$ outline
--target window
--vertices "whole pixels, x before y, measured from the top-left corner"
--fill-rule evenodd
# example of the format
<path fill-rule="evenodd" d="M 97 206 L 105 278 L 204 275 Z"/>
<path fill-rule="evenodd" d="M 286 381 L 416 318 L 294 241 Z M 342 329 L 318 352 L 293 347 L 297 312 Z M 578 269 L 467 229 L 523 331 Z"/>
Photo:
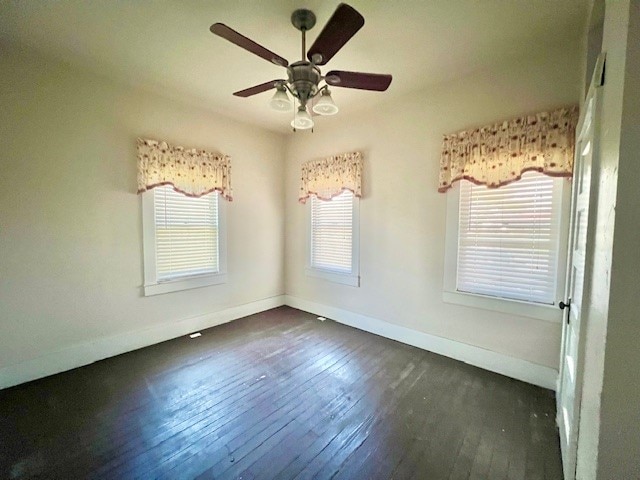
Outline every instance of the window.
<path fill-rule="evenodd" d="M 150 189 L 143 194 L 143 226 L 145 262 L 145 295 L 151 295 L 221 283 L 225 282 L 224 267 L 225 257 L 222 215 L 218 192 L 213 192 L 198 198 L 189 197 L 173 190 L 173 186 L 167 185 Z"/>
<path fill-rule="evenodd" d="M 445 272 L 445 300 L 476 306 L 485 299 L 484 307 L 504 300 L 522 302 L 541 307 L 552 306 L 560 293 L 561 283 L 559 279 L 563 278 L 564 257 L 561 247 L 565 245 L 566 237 L 561 221 L 564 199 L 563 185 L 567 181 L 535 172 L 530 172 L 523 175 L 522 179 L 496 189 L 479 186 L 464 180 L 460 182 L 448 206 L 447 249 Z M 477 298 L 462 300 L 451 293 L 473 295 Z M 516 307 L 519 314 L 523 314 L 521 303 Z M 455 225 L 450 225 L 455 212 Z M 458 204 L 451 209 L 453 200 Z"/>
<path fill-rule="evenodd" d="M 314 196 L 311 197 L 310 206 L 309 239 L 308 274 L 336 282 L 355 286 L 359 286 L 358 257 L 358 200 L 351 191 L 346 190 L 329 201 L 319 200 Z"/>

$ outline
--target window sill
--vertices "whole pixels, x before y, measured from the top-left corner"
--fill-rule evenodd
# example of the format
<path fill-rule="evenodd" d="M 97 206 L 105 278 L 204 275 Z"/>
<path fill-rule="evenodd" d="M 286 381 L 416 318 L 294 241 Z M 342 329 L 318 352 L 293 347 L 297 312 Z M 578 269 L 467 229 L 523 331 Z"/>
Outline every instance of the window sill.
<path fill-rule="evenodd" d="M 307 267 L 306 270 L 306 275 L 318 278 L 333 282 L 352 286 L 359 287 L 359 275 L 350 274 L 337 272 L 315 268 Z"/>
<path fill-rule="evenodd" d="M 202 287 L 226 283 L 227 279 L 227 275 L 223 272 L 218 274 L 198 276 L 190 277 L 152 284 L 144 285 L 144 295 L 149 296 Z"/>
<path fill-rule="evenodd" d="M 530 303 L 516 300 L 502 299 L 469 293 L 465 293 L 454 291 L 443 291 L 443 302 L 451 304 L 455 304 L 527 317 L 554 323 L 562 323 L 562 312 L 554 305 L 546 305 Z"/>

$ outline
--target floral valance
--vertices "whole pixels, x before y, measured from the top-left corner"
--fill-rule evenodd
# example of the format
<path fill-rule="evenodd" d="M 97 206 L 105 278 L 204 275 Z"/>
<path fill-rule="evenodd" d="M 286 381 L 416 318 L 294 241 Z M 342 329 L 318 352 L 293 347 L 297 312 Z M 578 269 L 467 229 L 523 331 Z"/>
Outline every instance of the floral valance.
<path fill-rule="evenodd" d="M 145 139 L 137 139 L 138 165 L 138 194 L 157 186 L 171 184 L 175 190 L 188 196 L 199 197 L 216 190 L 227 200 L 232 201 L 231 177 L 231 160 L 228 156 L 195 149 L 188 149 L 178 146 L 172 146 L 165 142 Z"/>
<path fill-rule="evenodd" d="M 538 171 L 551 176 L 572 176 L 575 139 L 575 132 L 578 116 L 578 107 L 571 107 L 522 117 L 476 129 L 464 131 L 444 136 L 440 164 L 439 191 L 444 192 L 451 188 L 453 182 L 464 179 L 493 188 L 518 180 L 525 171 Z"/>
<path fill-rule="evenodd" d="M 345 190 L 351 190 L 357 198 L 361 196 L 362 163 L 362 156 L 360 152 L 351 152 L 316 160 L 308 161 L 302 165 L 299 201 L 304 204 L 309 196 L 314 195 L 321 200 L 329 200 Z"/>

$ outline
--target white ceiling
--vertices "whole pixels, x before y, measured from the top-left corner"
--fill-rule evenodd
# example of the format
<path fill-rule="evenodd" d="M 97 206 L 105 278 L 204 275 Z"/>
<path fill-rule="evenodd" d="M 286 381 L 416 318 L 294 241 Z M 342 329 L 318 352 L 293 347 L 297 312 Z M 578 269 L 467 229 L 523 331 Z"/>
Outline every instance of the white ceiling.
<path fill-rule="evenodd" d="M 308 33 L 307 46 L 311 44 L 340 1 L 314 0 L 20 0 L 1 0 L 0 5 L 0 41 L 23 44 L 73 64 L 79 64 L 122 81 L 152 89 L 276 131 L 287 132 L 289 119 L 267 107 L 270 91 L 248 98 L 232 97 L 232 92 L 274 79 L 287 77 L 284 70 L 210 33 L 209 25 L 222 22 L 292 62 L 300 58 L 300 34 L 290 23 L 291 11 L 302 7 L 312 9 L 317 17 L 317 26 Z M 386 93 L 333 88 L 333 97 L 344 113 L 471 73 L 476 70 L 543 53 L 545 49 L 575 46 L 586 25 L 589 0 L 348 0 L 365 18 L 365 25 L 341 51 L 323 68 L 393 74 L 393 82 Z"/>

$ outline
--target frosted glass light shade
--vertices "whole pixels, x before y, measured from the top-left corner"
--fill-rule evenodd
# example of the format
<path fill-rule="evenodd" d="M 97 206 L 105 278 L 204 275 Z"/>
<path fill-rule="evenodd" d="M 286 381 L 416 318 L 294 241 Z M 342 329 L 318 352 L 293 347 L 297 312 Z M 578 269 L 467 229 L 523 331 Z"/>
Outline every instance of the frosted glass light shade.
<path fill-rule="evenodd" d="M 317 103 L 313 107 L 314 112 L 320 115 L 333 115 L 338 113 L 339 109 L 333 100 L 328 89 L 323 90 L 319 99 Z"/>
<path fill-rule="evenodd" d="M 282 112 L 286 112 L 290 111 L 292 107 L 292 103 L 288 96 L 284 87 L 277 89 L 274 95 L 271 99 L 269 103 L 272 109 Z"/>
<path fill-rule="evenodd" d="M 311 128 L 315 125 L 311 117 L 304 106 L 300 106 L 297 111 L 294 119 L 291 123 L 292 127 L 302 130 Z"/>

